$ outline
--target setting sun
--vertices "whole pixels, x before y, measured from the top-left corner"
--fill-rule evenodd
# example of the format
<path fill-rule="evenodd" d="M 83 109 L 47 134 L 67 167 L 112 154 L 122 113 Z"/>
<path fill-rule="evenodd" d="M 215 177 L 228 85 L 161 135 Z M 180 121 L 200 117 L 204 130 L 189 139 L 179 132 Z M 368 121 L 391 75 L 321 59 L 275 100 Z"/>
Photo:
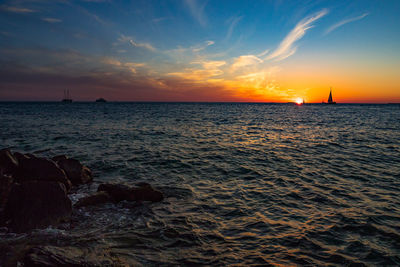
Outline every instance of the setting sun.
<path fill-rule="evenodd" d="M 299 105 L 303 104 L 303 99 L 301 98 L 296 98 L 295 102 L 298 106 Z"/>

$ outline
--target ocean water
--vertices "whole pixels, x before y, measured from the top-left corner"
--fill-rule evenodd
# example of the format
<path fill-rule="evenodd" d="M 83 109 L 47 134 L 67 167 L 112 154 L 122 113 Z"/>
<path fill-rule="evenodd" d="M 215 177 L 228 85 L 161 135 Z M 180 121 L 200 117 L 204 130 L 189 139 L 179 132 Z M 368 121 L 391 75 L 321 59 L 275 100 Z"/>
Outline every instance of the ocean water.
<path fill-rule="evenodd" d="M 96 182 L 89 186 L 82 186 L 70 196 L 73 201 L 96 190 L 101 182 L 121 182 L 132 185 L 141 181 L 148 182 L 166 194 L 164 202 L 135 205 L 125 202 L 83 208 L 74 211 L 72 224 L 56 229 L 39 230 L 29 234 L 0 233 L 0 243 L 12 245 L 23 242 L 84 249 L 89 257 L 100 257 L 106 251 L 123 262 L 132 265 L 244 265 L 341 265 L 364 264 L 369 266 L 400 265 L 400 105 L 319 105 L 259 104 L 153 103 L 0 103 L 0 144 L 15 151 L 28 152 L 47 157 L 62 154 L 77 158 L 93 170 Z"/>

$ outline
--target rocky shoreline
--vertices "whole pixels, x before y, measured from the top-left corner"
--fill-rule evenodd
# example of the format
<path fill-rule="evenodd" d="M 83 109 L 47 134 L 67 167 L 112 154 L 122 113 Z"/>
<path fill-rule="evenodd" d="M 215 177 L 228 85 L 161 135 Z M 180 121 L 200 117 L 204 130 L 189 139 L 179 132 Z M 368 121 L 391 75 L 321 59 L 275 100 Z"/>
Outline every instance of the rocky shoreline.
<path fill-rule="evenodd" d="M 97 192 L 79 199 L 73 206 L 69 196 L 70 192 L 82 185 L 89 184 L 93 181 L 92 171 L 77 160 L 63 155 L 56 156 L 50 159 L 29 154 L 24 154 L 17 152 L 13 152 L 9 149 L 1 149 L 0 154 L 0 226 L 8 232 L 17 233 L 29 233 L 35 229 L 55 228 L 66 223 L 72 227 L 71 218 L 73 210 L 92 205 L 100 205 L 106 203 L 117 203 L 121 201 L 141 202 L 145 201 L 158 202 L 164 199 L 163 193 L 153 188 L 149 183 L 137 183 L 134 187 L 122 184 L 104 183 L 98 186 Z M 0 265 L 13 266 L 18 262 L 26 266 L 79 266 L 122 265 L 117 259 L 107 258 L 105 262 L 90 261 L 86 257 L 76 258 L 79 253 L 69 253 L 67 248 L 61 248 L 46 246 L 35 247 L 29 246 L 11 250 L 4 249 L 0 256 Z M 68 256 L 73 254 L 75 258 Z"/>

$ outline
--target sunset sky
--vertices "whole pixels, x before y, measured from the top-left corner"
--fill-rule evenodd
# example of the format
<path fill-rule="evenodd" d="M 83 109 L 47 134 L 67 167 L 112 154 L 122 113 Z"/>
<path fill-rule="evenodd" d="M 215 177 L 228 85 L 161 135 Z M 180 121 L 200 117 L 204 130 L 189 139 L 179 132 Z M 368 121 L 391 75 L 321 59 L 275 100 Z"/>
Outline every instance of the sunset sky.
<path fill-rule="evenodd" d="M 352 1 L 269 1 L 176 0 L 170 1 L 52 0 L 0 1 L 0 100 L 59 101 L 63 96 L 64 89 L 69 89 L 74 101 L 91 101 L 99 97 L 114 101 L 219 101 L 268 102 L 288 102 L 300 97 L 307 102 L 319 102 L 327 100 L 330 85 L 333 89 L 334 100 L 338 102 L 400 102 L 400 0 L 372 1 L 368 0 Z"/>

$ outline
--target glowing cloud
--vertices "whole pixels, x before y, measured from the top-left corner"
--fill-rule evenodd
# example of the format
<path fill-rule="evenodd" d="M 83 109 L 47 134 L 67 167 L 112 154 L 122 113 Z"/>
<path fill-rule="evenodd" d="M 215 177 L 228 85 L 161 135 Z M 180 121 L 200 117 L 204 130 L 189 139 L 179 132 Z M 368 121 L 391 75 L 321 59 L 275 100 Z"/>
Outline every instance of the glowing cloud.
<path fill-rule="evenodd" d="M 224 72 L 219 69 L 219 68 L 227 63 L 224 61 L 196 61 L 191 63 L 192 64 L 197 65 L 201 65 L 203 69 L 199 68 L 187 68 L 182 72 L 178 72 L 168 73 L 167 75 L 175 76 L 181 78 L 193 80 L 193 82 L 202 82 L 213 77 L 222 75 Z"/>
<path fill-rule="evenodd" d="M 369 13 L 365 13 L 361 15 L 356 17 L 343 20 L 333 25 L 326 30 L 325 34 L 327 34 L 344 25 L 351 22 L 357 21 L 362 19 L 368 15 L 369 15 Z"/>
<path fill-rule="evenodd" d="M 234 71 L 239 68 L 246 66 L 253 65 L 258 63 L 262 63 L 264 61 L 259 58 L 253 55 L 244 55 L 235 59 L 234 62 L 231 67 L 231 70 Z"/>
<path fill-rule="evenodd" d="M 191 80 L 194 84 L 195 82 L 199 83 L 203 83 L 208 79 L 212 77 L 218 76 L 223 74 L 223 71 L 222 71 L 218 69 L 191 69 L 189 68 L 184 70 L 184 72 L 180 72 L 168 73 L 167 75 L 179 77 L 184 79 Z"/>
<path fill-rule="evenodd" d="M 215 69 L 220 67 L 226 64 L 226 62 L 224 61 L 204 61 L 202 62 L 194 62 L 194 64 L 200 63 L 203 67 L 205 69 Z"/>
<path fill-rule="evenodd" d="M 269 53 L 270 50 L 268 49 L 266 50 L 265 50 L 261 53 L 256 56 L 261 57 L 262 57 Z"/>
<path fill-rule="evenodd" d="M 296 52 L 297 48 L 298 47 L 294 46 L 295 42 L 302 38 L 305 34 L 307 30 L 313 27 L 312 23 L 322 17 L 328 13 L 328 9 L 323 9 L 314 15 L 310 17 L 304 19 L 299 22 L 295 27 L 285 38 L 280 44 L 278 48 L 268 56 L 265 58 L 269 60 L 272 59 L 278 60 L 276 61 L 282 60 L 292 55 Z"/>

